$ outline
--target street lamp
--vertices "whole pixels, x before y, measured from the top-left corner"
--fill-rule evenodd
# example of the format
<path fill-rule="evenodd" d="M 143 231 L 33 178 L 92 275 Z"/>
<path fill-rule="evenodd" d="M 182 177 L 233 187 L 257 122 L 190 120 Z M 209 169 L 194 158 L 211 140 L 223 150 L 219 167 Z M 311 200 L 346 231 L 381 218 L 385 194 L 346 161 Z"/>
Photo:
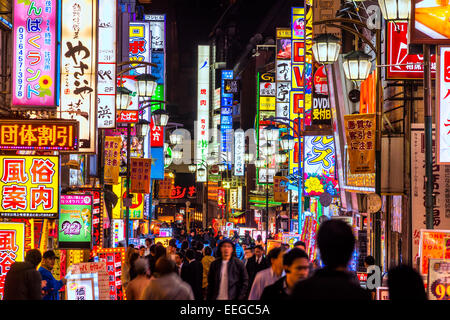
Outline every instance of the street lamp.
<path fill-rule="evenodd" d="M 313 51 L 314 58 L 318 63 L 323 64 L 331 64 L 337 61 L 341 47 L 340 43 L 340 39 L 335 36 L 331 34 L 321 34 L 313 39 L 312 51 Z"/>
<path fill-rule="evenodd" d="M 371 61 L 372 57 L 371 56 L 360 51 L 354 51 L 347 54 L 344 58 L 343 67 L 345 75 L 348 80 L 358 81 L 362 81 L 366 79 L 370 73 L 371 67 Z"/>
<path fill-rule="evenodd" d="M 289 135 L 285 135 L 280 139 L 281 141 L 281 147 L 283 151 L 288 151 L 294 149 L 295 143 L 295 139 L 293 136 Z"/>
<path fill-rule="evenodd" d="M 123 87 L 117 87 L 116 90 L 116 107 L 121 110 L 125 110 L 128 108 L 131 98 L 131 91 Z"/>
<path fill-rule="evenodd" d="M 164 127 L 167 125 L 169 117 L 169 115 L 167 111 L 160 109 L 153 111 L 152 114 L 152 118 L 155 126 L 160 126 Z"/>
<path fill-rule="evenodd" d="M 173 159 L 180 160 L 182 157 L 182 151 L 178 150 L 174 150 L 173 149 L 172 154 Z"/>
<path fill-rule="evenodd" d="M 411 4 L 411 0 L 378 0 L 379 6 L 381 10 L 383 16 L 385 20 L 390 21 L 396 21 L 409 20 L 410 14 Z"/>
<path fill-rule="evenodd" d="M 269 125 L 263 129 L 264 135 L 267 141 L 274 141 L 278 140 L 279 134 L 279 130 L 276 126 L 272 125 Z"/>
<path fill-rule="evenodd" d="M 192 164 L 188 165 L 188 168 L 191 173 L 195 173 L 196 172 L 197 166 L 195 164 Z"/>
<path fill-rule="evenodd" d="M 181 134 L 177 134 L 173 133 L 169 136 L 170 142 L 170 143 L 174 145 L 177 144 L 181 144 L 183 139 L 183 136 Z"/>
<path fill-rule="evenodd" d="M 135 78 L 137 82 L 137 92 L 140 97 L 152 97 L 156 88 L 157 83 L 156 82 L 156 77 L 152 75 L 148 74 L 142 74 L 135 77 Z"/>
<path fill-rule="evenodd" d="M 139 121 L 137 125 L 137 135 L 143 138 L 147 135 L 150 129 L 150 122 L 147 120 L 143 119 L 139 119 Z"/>

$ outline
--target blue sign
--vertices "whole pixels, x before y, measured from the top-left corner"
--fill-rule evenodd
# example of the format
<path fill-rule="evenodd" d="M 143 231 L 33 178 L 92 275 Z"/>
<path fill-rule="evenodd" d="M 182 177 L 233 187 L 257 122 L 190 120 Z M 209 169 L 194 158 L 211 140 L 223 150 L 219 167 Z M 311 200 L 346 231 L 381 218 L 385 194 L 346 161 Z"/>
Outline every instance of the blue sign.
<path fill-rule="evenodd" d="M 152 147 L 151 150 L 152 165 L 151 166 L 151 179 L 154 180 L 163 180 L 164 178 L 164 151 L 162 147 Z"/>
<path fill-rule="evenodd" d="M 156 81 L 158 85 L 163 85 L 164 83 L 164 52 L 158 52 L 152 51 L 151 56 L 151 62 L 157 64 L 157 67 L 152 67 L 151 70 L 153 76 L 157 77 Z"/>

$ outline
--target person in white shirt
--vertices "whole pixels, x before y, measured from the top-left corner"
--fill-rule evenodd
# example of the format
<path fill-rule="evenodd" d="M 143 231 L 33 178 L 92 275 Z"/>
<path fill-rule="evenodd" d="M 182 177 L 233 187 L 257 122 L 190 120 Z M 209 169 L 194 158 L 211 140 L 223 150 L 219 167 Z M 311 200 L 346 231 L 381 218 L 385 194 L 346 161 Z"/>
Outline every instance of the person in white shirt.
<path fill-rule="evenodd" d="M 271 264 L 269 268 L 262 270 L 257 273 L 250 292 L 249 300 L 259 300 L 262 294 L 265 287 L 271 285 L 284 276 L 283 259 L 285 248 L 284 246 L 279 246 L 281 247 L 274 248 L 269 252 L 268 257 Z"/>

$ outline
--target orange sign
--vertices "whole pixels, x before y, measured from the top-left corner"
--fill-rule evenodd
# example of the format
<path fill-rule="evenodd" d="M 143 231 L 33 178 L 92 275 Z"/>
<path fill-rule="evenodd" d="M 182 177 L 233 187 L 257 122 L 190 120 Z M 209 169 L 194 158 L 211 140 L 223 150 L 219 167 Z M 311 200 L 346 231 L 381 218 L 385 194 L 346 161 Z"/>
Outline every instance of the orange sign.
<path fill-rule="evenodd" d="M 172 190 L 174 183 L 174 179 L 170 177 L 167 175 L 165 175 L 164 180 L 160 181 L 159 182 L 159 193 L 158 191 L 159 198 L 170 198 L 171 196 Z"/>
<path fill-rule="evenodd" d="M 274 176 L 274 201 L 277 202 L 287 203 L 288 201 L 287 183 L 289 182 L 289 179 L 285 177 L 279 176 Z"/>
<path fill-rule="evenodd" d="M 104 178 L 105 184 L 111 184 L 115 185 L 119 183 L 120 160 L 121 154 L 121 148 L 122 140 L 120 136 L 105 136 L 104 163 Z"/>
<path fill-rule="evenodd" d="M 0 149 L 5 150 L 16 150 L 20 149 L 29 150 L 46 150 L 69 151 L 78 150 L 78 121 L 54 120 L 0 120 Z"/>
<path fill-rule="evenodd" d="M 132 193 L 143 193 L 150 194 L 150 183 L 151 159 L 139 158 L 131 158 L 131 164 L 130 162 L 131 170 L 130 176 L 131 180 L 130 191 Z"/>
<path fill-rule="evenodd" d="M 423 274 L 428 274 L 428 268 L 429 258 L 440 259 L 445 259 L 446 249 L 446 243 L 450 237 L 450 230 L 435 230 L 421 229 L 420 232 L 421 233 L 420 238 L 419 250 L 420 260 L 420 272 Z"/>

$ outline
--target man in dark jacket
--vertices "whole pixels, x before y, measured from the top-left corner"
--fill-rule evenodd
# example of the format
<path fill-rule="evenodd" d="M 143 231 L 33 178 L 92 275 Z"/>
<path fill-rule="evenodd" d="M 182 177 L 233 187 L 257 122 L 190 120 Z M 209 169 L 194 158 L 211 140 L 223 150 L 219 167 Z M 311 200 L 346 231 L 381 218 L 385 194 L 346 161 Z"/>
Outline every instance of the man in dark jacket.
<path fill-rule="evenodd" d="M 262 246 L 260 245 L 256 245 L 254 251 L 254 255 L 250 258 L 248 260 L 246 264 L 246 268 L 249 278 L 249 291 L 252 286 L 256 275 L 258 272 L 263 270 L 269 267 L 270 266 L 270 262 L 268 261 L 264 255 L 264 250 Z"/>
<path fill-rule="evenodd" d="M 27 251 L 25 258 L 25 262 L 17 262 L 13 263 L 6 276 L 5 280 L 3 300 L 42 300 L 42 283 L 41 274 L 36 269 L 42 260 L 42 256 L 39 250 L 35 249 Z"/>
<path fill-rule="evenodd" d="M 195 253 L 193 249 L 188 249 L 186 253 L 186 258 L 187 262 L 182 265 L 181 273 L 181 277 L 183 281 L 187 282 L 191 287 L 194 294 L 195 300 L 203 300 L 202 284 L 203 278 L 203 266 L 201 262 L 195 259 Z"/>
<path fill-rule="evenodd" d="M 248 276 L 247 271 L 242 261 L 239 260 L 236 256 L 233 242 L 228 239 L 224 239 L 218 246 L 219 257 L 211 263 L 208 275 L 207 300 L 242 300 L 246 299 L 248 288 Z"/>
<path fill-rule="evenodd" d="M 287 300 L 298 282 L 307 278 L 309 271 L 309 261 L 306 252 L 298 248 L 293 248 L 283 255 L 283 265 L 286 275 L 278 280 L 273 284 L 265 288 L 261 296 L 260 300 Z"/>
<path fill-rule="evenodd" d="M 366 291 L 353 281 L 353 277 L 347 269 L 347 266 L 351 258 L 355 245 L 355 239 L 351 227 L 341 220 L 332 219 L 322 223 L 317 234 L 317 242 L 321 257 L 325 267 L 316 271 L 313 276 L 308 279 L 301 281 L 296 285 L 292 294 L 292 299 L 297 300 L 319 300 L 323 299 L 356 300 L 370 300 L 370 295 Z"/>

